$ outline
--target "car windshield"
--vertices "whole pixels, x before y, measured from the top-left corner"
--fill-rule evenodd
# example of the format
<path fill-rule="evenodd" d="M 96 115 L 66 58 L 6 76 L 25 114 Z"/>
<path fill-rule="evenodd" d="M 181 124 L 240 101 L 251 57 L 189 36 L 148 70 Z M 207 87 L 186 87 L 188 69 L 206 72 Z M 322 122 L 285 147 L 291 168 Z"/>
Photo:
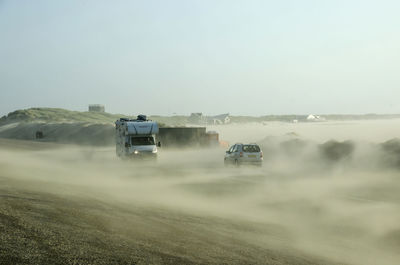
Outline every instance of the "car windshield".
<path fill-rule="evenodd" d="M 259 146 L 255 145 L 243 145 L 243 152 L 253 153 L 256 152 L 260 152 L 260 150 Z"/>
<path fill-rule="evenodd" d="M 154 139 L 153 137 L 132 137 L 131 140 L 132 145 L 153 145 L 155 144 Z"/>

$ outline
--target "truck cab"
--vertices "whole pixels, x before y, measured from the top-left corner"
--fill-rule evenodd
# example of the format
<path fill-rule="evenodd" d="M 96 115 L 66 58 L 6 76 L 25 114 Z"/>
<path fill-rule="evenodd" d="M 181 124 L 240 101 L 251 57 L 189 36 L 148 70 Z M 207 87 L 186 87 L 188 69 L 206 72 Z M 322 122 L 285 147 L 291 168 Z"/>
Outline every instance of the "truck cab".
<path fill-rule="evenodd" d="M 158 148 L 156 147 L 160 147 L 160 143 L 156 144 L 156 137 L 159 131 L 158 123 L 147 119 L 145 115 L 139 115 L 136 120 L 121 118 L 115 122 L 116 134 L 116 152 L 117 156 L 124 158 L 128 158 L 143 159 L 147 158 L 151 159 L 153 158 L 157 158 Z"/>

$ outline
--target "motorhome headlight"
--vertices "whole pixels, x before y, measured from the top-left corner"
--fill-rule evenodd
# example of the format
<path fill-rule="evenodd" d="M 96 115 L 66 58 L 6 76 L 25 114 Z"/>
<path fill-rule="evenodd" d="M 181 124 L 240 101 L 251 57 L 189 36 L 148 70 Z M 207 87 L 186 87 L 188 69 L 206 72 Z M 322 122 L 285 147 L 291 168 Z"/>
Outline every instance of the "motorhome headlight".
<path fill-rule="evenodd" d="M 140 152 L 138 150 L 134 150 L 134 154 L 138 154 Z"/>

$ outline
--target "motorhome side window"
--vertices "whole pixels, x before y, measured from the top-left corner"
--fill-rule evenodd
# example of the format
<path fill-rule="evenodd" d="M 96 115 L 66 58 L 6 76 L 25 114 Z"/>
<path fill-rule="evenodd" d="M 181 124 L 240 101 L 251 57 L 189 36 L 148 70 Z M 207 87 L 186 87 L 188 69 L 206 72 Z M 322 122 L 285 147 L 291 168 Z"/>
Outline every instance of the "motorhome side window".
<path fill-rule="evenodd" d="M 131 144 L 134 145 L 153 145 L 155 144 L 154 139 L 153 137 L 131 137 Z"/>

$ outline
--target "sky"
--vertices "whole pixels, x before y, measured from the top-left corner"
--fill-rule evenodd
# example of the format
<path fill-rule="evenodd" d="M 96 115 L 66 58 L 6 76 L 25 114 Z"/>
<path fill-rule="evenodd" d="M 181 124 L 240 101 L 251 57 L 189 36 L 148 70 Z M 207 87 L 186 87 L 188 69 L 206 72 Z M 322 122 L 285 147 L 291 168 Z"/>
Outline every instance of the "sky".
<path fill-rule="evenodd" d="M 108 1 L 0 0 L 0 117 L 17 109 L 36 107 L 55 107 L 84 111 L 93 103 L 104 104 L 107 112 L 134 115 L 140 113 L 151 115 L 189 115 L 192 111 L 207 114 L 230 113 L 234 115 L 305 114 L 327 114 L 400 113 L 400 0 L 370 0 L 281 0 L 184 0 Z"/>

